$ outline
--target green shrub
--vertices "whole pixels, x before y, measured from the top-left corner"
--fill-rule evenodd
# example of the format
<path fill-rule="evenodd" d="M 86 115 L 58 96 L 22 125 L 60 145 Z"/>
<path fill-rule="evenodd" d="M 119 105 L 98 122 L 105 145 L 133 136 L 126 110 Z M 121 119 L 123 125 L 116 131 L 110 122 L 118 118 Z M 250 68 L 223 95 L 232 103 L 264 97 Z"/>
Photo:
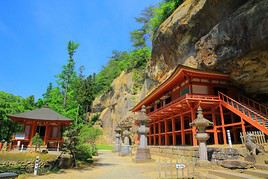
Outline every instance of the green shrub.
<path fill-rule="evenodd" d="M 40 133 L 36 133 L 34 137 L 32 139 L 32 144 L 35 145 L 35 151 L 37 151 L 37 148 L 41 148 L 40 147 L 43 143 L 43 141 L 39 134 Z"/>
<path fill-rule="evenodd" d="M 79 144 L 78 146 L 76 146 L 77 153 L 76 151 L 76 158 L 81 161 L 86 161 L 90 159 L 91 159 L 94 154 L 95 150 L 94 152 L 93 149 L 91 145 L 90 144 L 86 144 L 87 143 L 83 144 Z"/>

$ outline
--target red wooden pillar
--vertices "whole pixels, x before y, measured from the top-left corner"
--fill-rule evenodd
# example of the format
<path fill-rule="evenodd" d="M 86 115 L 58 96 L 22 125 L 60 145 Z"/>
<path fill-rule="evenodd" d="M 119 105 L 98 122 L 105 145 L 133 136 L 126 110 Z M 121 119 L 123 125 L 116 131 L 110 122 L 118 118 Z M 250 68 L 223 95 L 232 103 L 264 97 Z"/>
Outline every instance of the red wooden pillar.
<path fill-rule="evenodd" d="M 49 128 L 48 124 L 45 125 L 46 129 L 45 130 L 45 134 L 43 144 L 46 145 L 47 143 L 48 136 Z"/>
<path fill-rule="evenodd" d="M 176 145 L 176 141 L 175 128 L 175 119 L 173 116 L 172 121 L 172 144 L 175 145 Z"/>
<path fill-rule="evenodd" d="M 161 121 L 159 121 L 158 124 L 158 141 L 159 145 L 162 145 L 161 140 Z"/>
<path fill-rule="evenodd" d="M 220 127 L 222 127 L 222 131 L 224 144 L 227 144 L 226 132 L 225 129 L 224 124 L 225 126 L 224 119 L 224 115 L 222 107 L 221 103 L 219 107 L 220 107 L 220 113 L 222 126 Z"/>
<path fill-rule="evenodd" d="M 154 130 L 154 135 L 153 133 L 154 141 L 154 145 L 156 145 L 156 123 L 155 120 L 153 124 Z"/>
<path fill-rule="evenodd" d="M 192 134 L 193 142 L 193 146 L 196 146 L 197 144 L 197 139 L 195 137 L 196 131 L 196 127 L 192 127 Z M 191 113 L 192 123 L 194 121 L 196 117 L 195 113 L 194 108 L 191 108 Z"/>
<path fill-rule="evenodd" d="M 31 131 L 29 140 L 30 140 L 29 146 L 32 146 L 32 139 L 36 132 L 36 126 L 37 126 L 36 122 L 33 122 L 31 126 Z"/>
<path fill-rule="evenodd" d="M 152 130 L 153 124 L 151 122 L 149 125 L 149 145 L 152 145 Z"/>
<path fill-rule="evenodd" d="M 217 126 L 215 114 L 215 110 L 213 108 L 212 113 L 212 119 L 214 124 L 213 128 L 214 136 L 214 144 L 218 145 L 218 141 Z"/>
<path fill-rule="evenodd" d="M 180 115 L 180 119 L 181 129 L 180 128 L 181 132 L 181 144 L 184 145 L 185 145 L 185 135 L 184 122 L 184 116 L 182 115 Z"/>
<path fill-rule="evenodd" d="M 245 136 L 246 132 L 245 123 L 243 119 L 242 118 L 241 116 L 241 125 L 243 136 Z"/>
<path fill-rule="evenodd" d="M 167 119 L 164 119 L 164 123 L 165 135 L 164 133 L 165 141 L 165 145 L 168 145 L 168 140 L 167 127 Z"/>

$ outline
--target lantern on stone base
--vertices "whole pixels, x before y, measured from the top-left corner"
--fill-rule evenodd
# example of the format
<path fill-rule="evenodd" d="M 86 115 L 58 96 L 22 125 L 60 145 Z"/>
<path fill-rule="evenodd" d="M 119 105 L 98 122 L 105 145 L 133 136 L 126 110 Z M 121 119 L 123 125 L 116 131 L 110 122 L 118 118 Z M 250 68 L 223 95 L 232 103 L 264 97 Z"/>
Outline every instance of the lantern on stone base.
<path fill-rule="evenodd" d="M 148 120 L 147 121 L 146 111 L 146 107 L 144 106 L 142 106 L 141 112 L 138 119 L 137 120 L 138 125 L 139 123 L 139 127 L 137 131 L 140 139 L 139 146 L 138 144 L 136 155 L 134 160 L 137 162 L 141 162 L 150 161 L 151 159 L 150 151 L 147 145 L 147 134 L 149 133 L 149 129 L 146 125 Z"/>

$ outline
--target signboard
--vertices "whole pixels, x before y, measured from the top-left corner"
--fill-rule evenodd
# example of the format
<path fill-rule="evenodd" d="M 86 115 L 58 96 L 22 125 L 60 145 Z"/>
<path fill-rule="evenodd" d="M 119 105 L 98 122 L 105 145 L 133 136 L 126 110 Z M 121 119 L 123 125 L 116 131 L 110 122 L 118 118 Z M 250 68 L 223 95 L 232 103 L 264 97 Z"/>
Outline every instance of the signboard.
<path fill-rule="evenodd" d="M 184 169 L 185 167 L 186 166 L 182 163 L 176 163 L 176 169 Z"/>

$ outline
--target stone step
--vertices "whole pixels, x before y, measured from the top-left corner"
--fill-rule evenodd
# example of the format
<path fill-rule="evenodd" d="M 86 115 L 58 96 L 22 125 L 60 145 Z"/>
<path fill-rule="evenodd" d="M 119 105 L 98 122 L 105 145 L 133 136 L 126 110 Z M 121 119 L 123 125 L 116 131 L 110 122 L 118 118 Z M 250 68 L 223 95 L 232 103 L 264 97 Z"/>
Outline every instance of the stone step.
<path fill-rule="evenodd" d="M 218 175 L 208 174 L 199 174 L 198 178 L 201 179 L 225 179 L 225 178 L 217 176 Z"/>
<path fill-rule="evenodd" d="M 214 175 L 228 179 L 263 179 L 262 177 L 258 177 L 242 173 L 239 173 L 233 170 L 232 171 L 230 170 L 210 170 L 209 173 L 210 174 Z"/>
<path fill-rule="evenodd" d="M 258 169 L 264 170 L 268 170 L 268 165 L 264 164 L 255 164 L 255 168 Z"/>
<path fill-rule="evenodd" d="M 265 178 L 268 178 L 268 171 L 255 169 L 249 169 L 242 172 L 249 175 Z"/>

